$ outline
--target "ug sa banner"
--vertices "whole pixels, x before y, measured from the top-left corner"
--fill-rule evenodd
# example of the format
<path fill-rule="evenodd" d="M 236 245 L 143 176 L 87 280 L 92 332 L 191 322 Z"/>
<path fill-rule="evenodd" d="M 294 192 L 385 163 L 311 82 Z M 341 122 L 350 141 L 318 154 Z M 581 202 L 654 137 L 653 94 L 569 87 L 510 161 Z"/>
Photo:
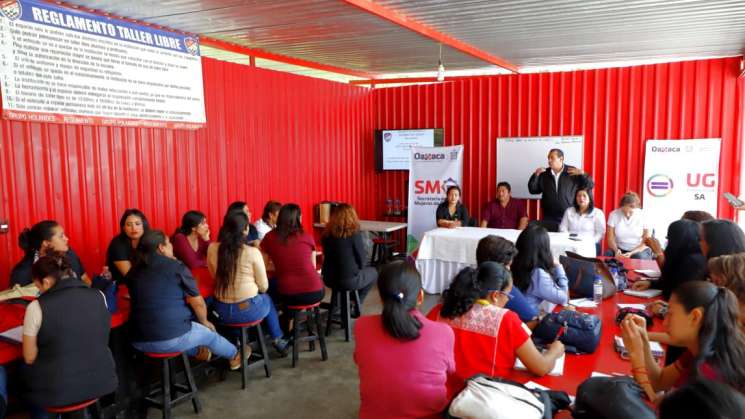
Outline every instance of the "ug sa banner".
<path fill-rule="evenodd" d="M 462 181 L 463 163 L 463 145 L 445 147 L 412 147 L 411 152 L 409 175 L 407 253 L 411 254 L 418 248 L 419 243 L 425 232 L 436 228 L 435 214 L 437 207 L 444 199 L 448 187 L 455 185 L 460 186 Z"/>

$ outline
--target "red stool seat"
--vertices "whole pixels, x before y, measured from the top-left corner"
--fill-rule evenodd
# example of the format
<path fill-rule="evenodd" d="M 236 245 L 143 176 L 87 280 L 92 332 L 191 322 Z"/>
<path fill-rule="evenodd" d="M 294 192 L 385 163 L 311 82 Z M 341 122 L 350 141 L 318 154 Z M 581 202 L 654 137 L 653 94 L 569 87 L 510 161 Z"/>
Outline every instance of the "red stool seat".
<path fill-rule="evenodd" d="M 264 320 L 260 319 L 252 322 L 242 323 L 221 323 L 220 325 L 225 327 L 232 328 L 236 328 L 253 327 L 259 324 Z"/>
<path fill-rule="evenodd" d="M 66 413 L 78 411 L 83 409 L 97 402 L 99 399 L 92 399 L 77 404 L 65 406 L 53 407 L 47 407 L 46 410 L 50 413 Z"/>
<path fill-rule="evenodd" d="M 397 242 L 396 240 L 390 239 L 377 238 L 373 238 L 372 240 L 373 244 L 383 245 L 384 244 L 396 244 Z"/>
<path fill-rule="evenodd" d="M 318 302 L 313 304 L 307 305 L 306 305 L 287 306 L 287 309 L 295 311 L 299 311 L 311 309 L 316 307 L 320 307 L 321 302 Z"/>
<path fill-rule="evenodd" d="M 158 353 L 146 352 L 144 353 L 147 357 L 159 359 L 164 358 L 172 358 L 177 357 L 181 355 L 181 352 L 165 353 Z"/>

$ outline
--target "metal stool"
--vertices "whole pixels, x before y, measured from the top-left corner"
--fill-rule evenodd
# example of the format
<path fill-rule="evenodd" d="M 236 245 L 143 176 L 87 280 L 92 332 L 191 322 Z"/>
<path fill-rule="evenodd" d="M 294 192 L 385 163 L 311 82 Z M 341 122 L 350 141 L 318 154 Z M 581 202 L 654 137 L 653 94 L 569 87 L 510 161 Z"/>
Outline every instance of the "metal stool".
<path fill-rule="evenodd" d="M 298 345 L 302 342 L 309 342 L 309 349 L 311 352 L 315 350 L 315 341 L 318 340 L 321 346 L 322 360 L 326 361 L 328 358 L 325 339 L 322 331 L 320 315 L 320 302 L 311 305 L 289 306 L 285 307 L 289 310 L 293 312 L 293 340 L 292 344 L 293 348 L 292 363 L 292 367 L 296 366 L 298 359 Z M 305 323 L 308 330 L 308 335 L 300 338 L 300 324 Z M 316 334 L 312 334 L 312 323 L 315 323 Z"/>
<path fill-rule="evenodd" d="M 188 357 L 185 353 L 180 352 L 168 353 L 155 353 L 145 352 L 144 355 L 149 358 L 161 360 L 162 376 L 161 388 L 154 391 L 149 391 L 145 399 L 146 405 L 151 405 L 162 410 L 163 414 L 163 419 L 170 419 L 172 416 L 171 408 L 184 401 L 191 399 L 195 413 L 200 413 L 201 409 L 201 404 L 198 397 L 196 384 L 191 369 Z M 186 385 L 173 382 L 177 371 L 171 369 L 172 365 L 171 361 L 178 357 L 182 358 L 186 380 Z M 162 392 L 160 400 L 155 398 Z M 178 392 L 183 393 L 179 397 Z"/>
<path fill-rule="evenodd" d="M 248 369 L 259 367 L 263 365 L 265 372 L 267 378 L 271 377 L 270 362 L 266 345 L 265 338 L 261 325 L 262 319 L 253 322 L 232 324 L 220 324 L 220 327 L 227 328 L 240 329 L 239 344 L 241 358 L 243 361 L 240 368 L 241 372 L 242 385 L 241 388 L 245 390 L 248 377 Z M 249 363 L 249 359 L 245 357 L 245 347 L 247 343 L 247 333 L 250 328 L 255 328 L 258 338 L 261 353 L 259 354 L 252 352 L 250 357 L 257 357 L 256 361 Z"/>
<path fill-rule="evenodd" d="M 332 289 L 332 296 L 329 310 L 325 335 L 329 336 L 331 332 L 332 323 L 340 324 L 345 333 L 345 341 L 349 342 L 351 334 L 351 308 L 350 293 L 356 304 L 357 310 L 357 317 L 359 317 L 361 306 L 358 290 L 342 290 Z M 341 317 L 339 321 L 334 320 L 332 314 L 334 310 L 338 305 L 340 308 L 340 313 Z"/>
<path fill-rule="evenodd" d="M 391 249 L 397 245 L 397 241 L 392 239 L 386 239 L 381 237 L 377 237 L 372 239 L 373 244 L 373 248 L 371 258 L 370 265 L 375 266 L 382 264 L 387 262 L 390 257 L 391 253 Z"/>

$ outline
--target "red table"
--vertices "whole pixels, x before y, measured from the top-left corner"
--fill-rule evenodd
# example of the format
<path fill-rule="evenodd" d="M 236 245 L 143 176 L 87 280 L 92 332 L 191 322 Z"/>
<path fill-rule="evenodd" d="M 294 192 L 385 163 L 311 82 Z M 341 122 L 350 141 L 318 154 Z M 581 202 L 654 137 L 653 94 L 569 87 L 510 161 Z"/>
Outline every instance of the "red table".
<path fill-rule="evenodd" d="M 546 376 L 539 378 L 526 371 L 513 370 L 507 378 L 522 383 L 532 381 L 551 389 L 564 391 L 573 396 L 576 395 L 577 386 L 591 376 L 592 372 L 599 372 L 607 374 L 615 374 L 631 375 L 630 362 L 621 358 L 614 348 L 614 336 L 620 335 L 620 329 L 615 323 L 615 318 L 618 310 L 617 303 L 649 303 L 649 299 L 628 296 L 622 293 L 617 293 L 616 295 L 603 301 L 598 308 L 590 309 L 577 309 L 580 311 L 597 315 L 602 319 L 602 333 L 599 346 L 593 354 L 577 355 L 567 354 L 565 359 L 564 372 L 563 376 Z M 655 261 L 630 259 L 623 259 L 624 266 L 629 270 L 628 275 L 631 281 L 638 279 L 639 275 L 633 272 L 633 269 L 650 269 L 659 270 Z M 662 321 L 656 318 L 652 331 L 662 331 Z M 563 411 L 555 417 L 560 418 L 567 418 L 571 417 L 568 411 Z"/>
<path fill-rule="evenodd" d="M 0 331 L 4 331 L 22 325 L 26 307 L 21 304 L 14 304 L 0 303 Z M 122 325 L 128 320 L 130 309 L 130 302 L 128 298 L 123 297 L 128 294 L 127 286 L 120 286 L 117 297 L 117 312 L 111 315 L 111 329 L 116 328 Z M 22 350 L 20 344 L 15 344 L 4 341 L 0 341 L 0 365 L 6 364 L 17 360 L 22 357 Z"/>

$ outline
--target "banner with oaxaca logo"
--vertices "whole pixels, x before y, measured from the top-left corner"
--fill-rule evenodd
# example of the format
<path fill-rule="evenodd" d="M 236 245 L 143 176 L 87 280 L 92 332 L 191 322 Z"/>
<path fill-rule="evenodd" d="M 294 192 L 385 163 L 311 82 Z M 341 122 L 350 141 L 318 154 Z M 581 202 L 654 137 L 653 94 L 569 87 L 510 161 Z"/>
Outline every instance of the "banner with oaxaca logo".
<path fill-rule="evenodd" d="M 412 147 L 411 154 L 409 175 L 407 253 L 411 254 L 418 248 L 419 243 L 425 232 L 436 228 L 436 221 L 435 217 L 437 206 L 444 201 L 448 187 L 454 185 L 460 186 L 462 181 L 463 163 L 463 145 L 444 147 Z"/>
<path fill-rule="evenodd" d="M 719 177 L 718 179 L 721 139 L 692 139 L 690 140 L 647 140 L 646 145 L 644 176 L 643 207 L 648 221 L 653 227 L 658 238 L 665 238 L 670 223 L 681 218 L 685 211 L 694 210 L 706 211 L 716 217 L 717 213 Z"/>

